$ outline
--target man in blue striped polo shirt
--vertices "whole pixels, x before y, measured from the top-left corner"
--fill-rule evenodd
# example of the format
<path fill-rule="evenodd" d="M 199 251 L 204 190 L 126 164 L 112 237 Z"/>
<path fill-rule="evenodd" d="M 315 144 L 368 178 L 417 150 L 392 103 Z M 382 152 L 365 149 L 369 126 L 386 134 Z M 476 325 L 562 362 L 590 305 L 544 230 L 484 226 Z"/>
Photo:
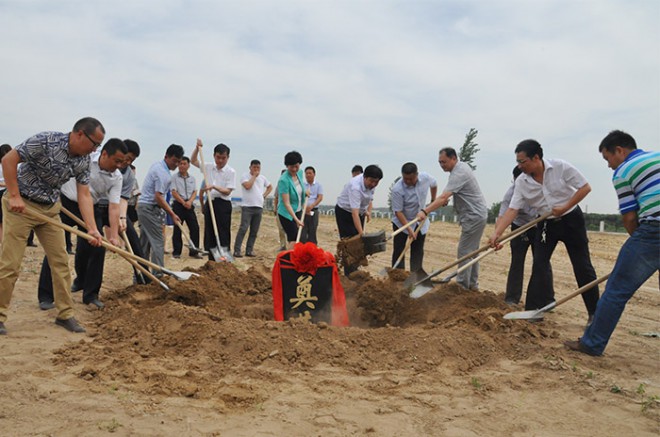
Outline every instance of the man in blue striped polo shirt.
<path fill-rule="evenodd" d="M 633 295 L 660 267 L 660 152 L 646 152 L 637 148 L 634 138 L 625 132 L 616 130 L 608 134 L 601 142 L 599 150 L 614 172 L 612 180 L 617 193 L 624 226 L 630 236 L 621 249 L 602 296 L 598 302 L 593 322 L 585 331 L 583 337 L 576 341 L 568 341 L 564 343 L 567 348 L 595 356 L 602 355 L 628 301 Z"/>

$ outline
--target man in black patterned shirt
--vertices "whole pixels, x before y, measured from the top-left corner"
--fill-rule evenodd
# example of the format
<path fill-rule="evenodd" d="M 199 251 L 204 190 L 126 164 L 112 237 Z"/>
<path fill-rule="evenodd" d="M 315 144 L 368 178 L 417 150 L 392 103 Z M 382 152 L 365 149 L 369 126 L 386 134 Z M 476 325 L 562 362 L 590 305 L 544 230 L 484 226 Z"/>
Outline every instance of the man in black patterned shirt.
<path fill-rule="evenodd" d="M 89 189 L 90 169 L 90 154 L 101 145 L 105 135 L 105 129 L 98 120 L 89 117 L 78 120 L 70 133 L 52 132 L 42 132 L 31 137 L 19 145 L 2 159 L 2 164 L 7 190 L 2 199 L 4 225 L 4 237 L 0 259 L 0 335 L 6 335 L 5 322 L 15 283 L 18 277 L 29 233 L 33 228 L 43 247 L 51 265 L 55 303 L 58 313 L 55 323 L 72 332 L 85 332 L 74 317 L 73 305 L 70 291 L 71 279 L 64 239 L 64 233 L 59 227 L 25 213 L 27 207 L 59 222 L 60 205 L 59 200 L 61 186 L 72 177 L 76 178 L 78 203 L 88 234 L 92 237 L 91 244 L 97 247 L 101 245 L 101 237 L 94 218 L 93 204 Z"/>

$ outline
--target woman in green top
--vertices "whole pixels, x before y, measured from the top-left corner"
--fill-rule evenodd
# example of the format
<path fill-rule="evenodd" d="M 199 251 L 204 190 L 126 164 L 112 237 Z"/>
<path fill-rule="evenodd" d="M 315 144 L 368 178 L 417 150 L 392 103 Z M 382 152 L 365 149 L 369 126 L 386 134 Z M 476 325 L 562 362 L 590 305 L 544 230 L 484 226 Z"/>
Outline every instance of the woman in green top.
<path fill-rule="evenodd" d="M 302 162 L 302 157 L 300 153 L 292 150 L 285 155 L 284 161 L 287 171 L 282 174 L 278 182 L 278 203 L 277 210 L 279 219 L 286 234 L 290 250 L 295 243 L 297 236 L 298 228 L 304 226 L 302 219 L 303 207 L 306 197 L 304 186 L 303 172 L 300 169 Z"/>

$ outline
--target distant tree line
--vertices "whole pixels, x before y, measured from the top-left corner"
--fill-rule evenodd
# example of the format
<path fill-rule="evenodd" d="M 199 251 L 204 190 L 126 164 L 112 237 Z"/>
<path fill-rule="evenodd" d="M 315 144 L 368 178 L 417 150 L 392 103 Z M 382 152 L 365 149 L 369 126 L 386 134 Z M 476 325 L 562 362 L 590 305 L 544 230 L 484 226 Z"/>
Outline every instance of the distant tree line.
<path fill-rule="evenodd" d="M 604 232 L 626 232 L 622 222 L 621 216 L 618 214 L 608 214 L 586 213 L 584 215 L 587 230 L 594 231 L 600 231 L 600 221 L 604 222 Z M 499 213 L 501 202 L 494 202 L 488 210 L 488 223 L 495 223 Z"/>

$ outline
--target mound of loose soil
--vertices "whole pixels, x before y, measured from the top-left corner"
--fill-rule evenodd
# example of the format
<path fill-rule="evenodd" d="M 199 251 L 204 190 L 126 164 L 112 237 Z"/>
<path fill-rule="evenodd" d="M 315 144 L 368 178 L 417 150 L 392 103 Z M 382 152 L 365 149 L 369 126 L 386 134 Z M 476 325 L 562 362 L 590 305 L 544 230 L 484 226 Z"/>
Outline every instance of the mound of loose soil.
<path fill-rule="evenodd" d="M 97 313 L 93 342 L 83 341 L 57 351 L 55 362 L 63 365 L 84 364 L 80 378 L 112 384 L 128 384 L 134 390 L 147 393 L 221 399 L 226 407 L 257 403 L 263 395 L 251 385 L 241 384 L 245 380 L 273 380 L 277 370 L 296 371 L 325 365 L 359 374 L 396 369 L 430 372 L 444 370 L 464 372 L 502 357 L 524 358 L 537 349 L 537 337 L 558 336 L 550 327 L 501 319 L 507 308 L 493 293 L 468 291 L 452 284 L 441 286 L 419 299 L 410 299 L 402 281 L 406 275 L 395 271 L 386 280 L 374 278 L 360 271 L 348 278 L 342 278 L 353 327 L 341 328 L 301 321 L 273 322 L 270 270 L 260 267 L 241 272 L 231 264 L 209 262 L 196 272 L 201 275 L 187 281 L 169 282 L 173 290 L 167 294 L 155 285 L 127 288 L 108 297 L 106 309 Z M 228 378 L 238 382 L 230 386 L 226 382 Z"/>

